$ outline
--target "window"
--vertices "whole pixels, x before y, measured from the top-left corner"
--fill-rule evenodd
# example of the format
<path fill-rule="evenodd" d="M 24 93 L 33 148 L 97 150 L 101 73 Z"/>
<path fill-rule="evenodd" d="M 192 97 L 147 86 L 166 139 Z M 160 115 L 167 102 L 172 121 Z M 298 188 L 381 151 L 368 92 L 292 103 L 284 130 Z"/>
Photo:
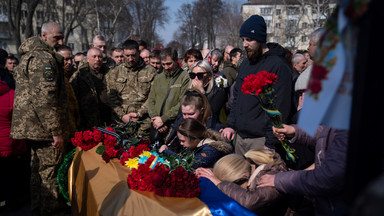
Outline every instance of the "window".
<path fill-rule="evenodd" d="M 287 15 L 298 15 L 299 13 L 299 9 L 295 7 L 290 7 L 288 8 L 287 9 Z"/>
<path fill-rule="evenodd" d="M 73 18 L 73 13 L 66 13 L 66 19 L 67 21 L 71 21 Z"/>
<path fill-rule="evenodd" d="M 28 14 L 29 13 L 25 10 L 23 10 L 21 11 L 22 15 L 22 18 L 26 19 Z"/>
<path fill-rule="evenodd" d="M 281 15 L 281 9 L 276 9 L 276 15 Z"/>
<path fill-rule="evenodd" d="M 72 4 L 71 0 L 65 0 L 65 4 L 67 5 L 71 5 Z"/>
<path fill-rule="evenodd" d="M 272 8 L 260 8 L 260 14 L 263 15 L 272 15 Z"/>
<path fill-rule="evenodd" d="M 302 36 L 301 38 L 301 42 L 307 42 L 308 38 L 307 36 Z"/>
<path fill-rule="evenodd" d="M 276 23 L 275 26 L 275 28 L 280 29 L 281 28 L 281 24 L 280 23 Z"/>
<path fill-rule="evenodd" d="M 279 43 L 281 42 L 281 40 L 279 36 L 275 36 L 274 38 L 274 42 Z"/>
<path fill-rule="evenodd" d="M 304 22 L 303 24 L 302 22 L 302 28 L 304 29 L 308 28 L 308 23 Z"/>
<path fill-rule="evenodd" d="M 38 20 L 43 20 L 44 16 L 43 12 L 41 11 L 37 11 L 36 14 Z"/>
<path fill-rule="evenodd" d="M 74 43 L 69 43 L 67 44 L 69 48 L 70 46 L 71 50 L 74 50 Z"/>
<path fill-rule="evenodd" d="M 287 22 L 287 26 L 286 30 L 291 31 L 296 31 L 297 24 L 297 20 L 288 20 Z"/>

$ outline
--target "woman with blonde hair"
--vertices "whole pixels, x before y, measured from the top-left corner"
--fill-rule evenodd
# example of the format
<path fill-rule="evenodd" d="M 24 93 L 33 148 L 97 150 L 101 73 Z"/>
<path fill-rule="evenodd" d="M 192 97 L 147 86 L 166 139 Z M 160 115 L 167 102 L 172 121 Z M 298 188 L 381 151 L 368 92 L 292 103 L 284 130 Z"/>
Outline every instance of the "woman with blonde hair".
<path fill-rule="evenodd" d="M 218 87 L 216 84 L 212 68 L 208 62 L 204 60 L 202 60 L 195 63 L 191 68 L 189 72 L 190 77 L 191 81 L 191 87 L 192 87 L 198 90 L 206 96 L 210 104 L 212 113 L 214 115 L 219 116 L 221 108 L 224 106 L 227 100 L 227 96 L 224 88 Z"/>
<path fill-rule="evenodd" d="M 254 149 L 247 152 L 244 156 L 236 154 L 231 154 L 223 157 L 215 163 L 213 170 L 202 168 L 197 169 L 196 173 L 198 177 L 203 177 L 207 178 L 211 181 L 224 193 L 245 207 L 259 215 L 284 215 L 288 206 L 287 197 L 282 194 L 274 188 L 270 187 L 258 188 L 257 186 L 261 176 L 268 173 L 275 173 L 287 171 L 286 165 L 285 164 L 277 153 L 267 149 Z"/>

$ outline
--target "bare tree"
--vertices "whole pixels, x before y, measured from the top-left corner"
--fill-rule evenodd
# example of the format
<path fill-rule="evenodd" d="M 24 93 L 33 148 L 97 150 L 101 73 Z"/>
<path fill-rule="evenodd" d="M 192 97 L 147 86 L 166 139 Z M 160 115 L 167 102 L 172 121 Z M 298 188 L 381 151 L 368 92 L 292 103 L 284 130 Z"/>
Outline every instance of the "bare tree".
<path fill-rule="evenodd" d="M 109 47 L 113 44 L 115 37 L 116 33 L 119 33 L 118 29 L 132 29 L 132 17 L 128 8 L 129 0 L 95 0 L 94 15 L 95 13 L 94 19 L 96 19 L 97 27 L 95 30 L 94 34 L 100 34 L 105 36 L 107 41 L 107 46 Z M 127 31 L 123 31 L 126 33 L 124 35 L 120 35 L 121 38 L 125 38 L 130 35 L 131 32 Z"/>
<path fill-rule="evenodd" d="M 201 45 L 201 38 L 199 33 L 200 29 L 198 19 L 200 18 L 193 15 L 195 14 L 192 4 L 186 3 L 185 3 L 178 9 L 177 16 L 177 21 L 180 25 L 179 30 L 175 36 L 176 37 L 185 45 L 189 47 L 195 48 L 196 46 Z"/>
<path fill-rule="evenodd" d="M 216 42 L 215 44 L 216 36 L 216 31 L 215 27 L 219 19 L 223 13 L 223 2 L 220 0 L 196 0 L 198 1 L 194 2 L 194 6 L 195 16 L 200 17 L 198 18 L 202 21 L 199 27 L 204 31 L 205 31 L 205 35 L 207 42 L 208 48 L 216 48 Z"/>
<path fill-rule="evenodd" d="M 16 0 L 18 1 L 12 0 L 8 0 L 6 5 L 8 18 L 8 22 L 11 35 L 14 39 L 16 43 L 16 47 L 19 47 L 21 44 L 21 39 L 20 26 L 21 12 L 21 8 L 22 0 Z"/>
<path fill-rule="evenodd" d="M 159 37 L 156 33 L 156 29 L 163 27 L 166 22 L 168 22 L 167 14 L 168 8 L 164 4 L 164 0 L 131 0 L 130 6 L 136 32 L 141 39 L 153 44 L 156 42 L 160 41 Z"/>
<path fill-rule="evenodd" d="M 217 23 L 216 28 L 216 34 L 222 37 L 221 38 L 219 45 L 220 47 L 224 47 L 227 45 L 231 45 L 237 47 L 242 47 L 242 43 L 239 36 L 239 30 L 243 22 L 240 10 L 240 5 L 238 5 L 238 3 L 234 1 L 235 2 L 229 3 L 225 3 L 223 6 L 223 12 Z"/>

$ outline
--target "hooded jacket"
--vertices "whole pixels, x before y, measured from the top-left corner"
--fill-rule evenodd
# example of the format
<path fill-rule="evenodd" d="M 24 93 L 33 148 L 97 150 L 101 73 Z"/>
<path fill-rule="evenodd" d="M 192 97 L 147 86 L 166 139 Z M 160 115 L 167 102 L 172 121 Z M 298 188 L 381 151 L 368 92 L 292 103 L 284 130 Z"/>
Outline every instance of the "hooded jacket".
<path fill-rule="evenodd" d="M 12 115 L 14 96 L 14 90 L 10 89 L 6 83 L 0 80 L 0 157 L 7 157 L 12 156 L 23 153 L 27 150 L 24 140 L 15 140 L 9 137 L 10 133 L 12 119 Z"/>
<path fill-rule="evenodd" d="M 272 124 L 264 112 L 259 102 L 258 96 L 245 94 L 241 92 L 241 87 L 244 81 L 244 78 L 251 74 L 256 74 L 261 71 L 266 71 L 277 75 L 277 81 L 274 85 L 276 96 L 275 102 L 279 110 L 282 114 L 283 122 L 286 123 L 289 117 L 291 105 L 292 77 L 291 69 L 287 61 L 283 57 L 285 52 L 284 48 L 277 44 L 273 43 L 269 43 L 267 46 L 269 50 L 262 55 L 255 63 L 248 60 L 250 59 L 245 59 L 239 67 L 239 72 L 234 85 L 233 94 L 233 100 L 230 114 L 227 119 L 227 125 L 237 131 L 238 134 L 243 138 L 253 138 L 266 137 L 266 141 L 265 145 L 271 148 L 275 148 L 274 145 L 279 142 L 274 136 L 272 132 Z"/>
<path fill-rule="evenodd" d="M 14 108 L 12 120 L 11 137 L 15 139 L 28 139 L 38 141 L 53 141 L 53 136 L 57 136 L 62 135 L 65 141 L 69 138 L 68 132 L 67 101 L 66 88 L 64 80 L 63 57 L 56 53 L 53 48 L 49 46 L 39 37 L 31 37 L 22 43 L 19 49 L 21 57 L 20 64 L 14 69 L 14 76 L 17 88 L 15 92 Z"/>
<path fill-rule="evenodd" d="M 227 142 L 225 138 L 223 138 L 219 132 L 207 128 L 207 135 L 209 138 L 202 139 L 195 149 L 191 150 L 187 150 L 187 155 L 194 154 L 194 161 L 193 168 L 203 167 L 206 168 L 212 168 L 216 161 L 217 161 L 222 157 L 228 154 L 233 153 L 233 147 Z M 176 153 L 165 149 L 164 154 L 175 155 Z"/>

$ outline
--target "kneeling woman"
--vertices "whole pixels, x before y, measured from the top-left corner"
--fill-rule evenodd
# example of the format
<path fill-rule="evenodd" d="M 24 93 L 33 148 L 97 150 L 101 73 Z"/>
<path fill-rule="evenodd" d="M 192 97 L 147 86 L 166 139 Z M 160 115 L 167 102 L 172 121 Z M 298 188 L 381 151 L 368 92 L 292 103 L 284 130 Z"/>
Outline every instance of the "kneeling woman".
<path fill-rule="evenodd" d="M 177 129 L 177 135 L 181 145 L 187 149 L 187 155 L 194 154 L 194 161 L 193 168 L 204 167 L 213 167 L 216 161 L 222 157 L 233 152 L 232 146 L 221 136 L 219 132 L 208 129 L 196 119 L 188 118 L 183 120 L 180 124 Z M 173 155 L 177 154 L 173 152 L 168 150 L 158 150 L 162 153 Z"/>
<path fill-rule="evenodd" d="M 212 181 L 220 190 L 243 206 L 249 209 L 259 215 L 284 215 L 287 209 L 288 203 L 285 196 L 272 187 L 257 188 L 258 181 L 262 175 L 269 173 L 275 173 L 287 171 L 285 163 L 283 162 L 278 154 L 266 149 L 254 149 L 249 151 L 243 156 L 236 154 L 230 154 L 218 160 L 214 166 L 213 171 L 209 169 L 200 168 L 196 170 L 197 177 L 205 177 Z"/>

